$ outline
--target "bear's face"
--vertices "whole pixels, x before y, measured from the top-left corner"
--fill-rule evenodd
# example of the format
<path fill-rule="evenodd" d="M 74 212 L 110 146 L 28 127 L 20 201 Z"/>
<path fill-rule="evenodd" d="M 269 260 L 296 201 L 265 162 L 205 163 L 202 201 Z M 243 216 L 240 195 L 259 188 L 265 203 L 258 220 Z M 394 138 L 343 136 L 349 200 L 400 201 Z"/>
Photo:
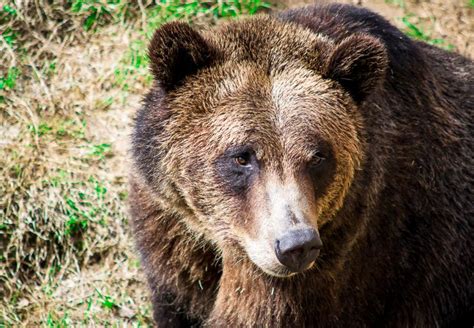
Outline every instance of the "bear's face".
<path fill-rule="evenodd" d="M 265 18 L 240 22 L 203 36 L 185 24 L 171 23 L 157 31 L 150 47 L 150 56 L 155 77 L 164 96 L 157 110 L 167 112 L 160 143 L 162 169 L 186 208 L 186 222 L 191 230 L 202 234 L 222 251 L 236 250 L 248 257 L 267 274 L 283 277 L 312 267 L 322 245 L 318 229 L 333 218 L 342 205 L 355 173 L 362 161 L 361 117 L 357 107 L 382 79 L 386 63 L 385 51 L 377 40 L 366 36 L 354 36 L 337 45 L 306 30 Z M 254 30 L 257 25 L 262 34 L 249 36 L 246 30 Z M 260 46 L 252 50 L 245 49 L 252 40 Z M 249 51 L 256 51 L 263 55 L 252 55 Z"/>

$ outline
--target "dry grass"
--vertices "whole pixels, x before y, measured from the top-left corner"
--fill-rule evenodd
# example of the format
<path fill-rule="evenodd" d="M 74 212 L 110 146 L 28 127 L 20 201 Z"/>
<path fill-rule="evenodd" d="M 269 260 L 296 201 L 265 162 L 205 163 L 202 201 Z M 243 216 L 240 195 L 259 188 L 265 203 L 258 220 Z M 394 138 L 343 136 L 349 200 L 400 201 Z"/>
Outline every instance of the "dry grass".
<path fill-rule="evenodd" d="M 246 1 L 242 7 L 222 7 L 222 2 L 199 5 L 191 1 L 180 7 L 171 1 L 157 7 L 155 1 L 126 2 L 119 0 L 112 6 L 101 0 L 45 1 L 10 1 L 7 8 L 0 6 L 0 175 L 0 326 L 60 326 L 149 325 L 151 311 L 143 278 L 130 238 L 127 217 L 127 159 L 128 137 L 131 118 L 150 82 L 144 52 L 147 36 L 160 23 L 173 18 L 182 18 L 198 23 L 213 23 L 218 17 L 251 12 L 255 1 Z M 399 18 L 414 12 L 413 20 L 421 17 L 420 28 L 428 38 L 446 40 L 441 46 L 452 44 L 456 49 L 471 57 L 473 53 L 473 27 L 472 10 L 465 2 L 407 3 L 403 6 L 377 1 L 363 2 L 391 19 L 399 26 L 406 27 Z M 8 7 L 16 11 L 13 16 L 8 13 Z"/>
<path fill-rule="evenodd" d="M 52 8 L 42 7 L 64 17 L 53 22 L 51 34 L 31 31 L 34 6 L 20 9 L 26 19 L 23 25 L 18 24 L 18 46 L 11 56 L 9 66 L 19 69 L 20 76 L 12 90 L 4 90 L 4 102 L 1 106 L 1 125 L 2 155 L 0 159 L 0 174 L 6 178 L 0 186 L 1 208 L 2 267 L 0 271 L 0 309 L 5 324 L 30 326 L 42 324 L 49 325 L 72 322 L 105 324 L 121 306 L 127 306 L 134 315 L 134 321 L 145 323 L 148 309 L 142 284 L 136 287 L 137 281 L 142 281 L 128 235 L 125 201 L 127 192 L 125 159 L 128 121 L 132 108 L 138 106 L 139 96 L 130 96 L 115 86 L 115 71 L 127 50 L 133 32 L 117 33 L 117 28 L 107 27 L 92 35 L 86 35 L 81 23 L 82 18 L 69 15 L 66 9 L 61 13 Z M 110 295 L 115 305 L 109 309 L 102 300 Z M 144 79 L 137 75 L 136 84 L 145 85 Z M 131 92 L 140 94 L 140 88 L 130 87 Z M 94 266 L 99 267 L 98 273 L 90 271 Z M 43 20 L 38 18 L 37 25 L 41 26 Z M 71 26 L 61 32 L 61 26 Z"/>

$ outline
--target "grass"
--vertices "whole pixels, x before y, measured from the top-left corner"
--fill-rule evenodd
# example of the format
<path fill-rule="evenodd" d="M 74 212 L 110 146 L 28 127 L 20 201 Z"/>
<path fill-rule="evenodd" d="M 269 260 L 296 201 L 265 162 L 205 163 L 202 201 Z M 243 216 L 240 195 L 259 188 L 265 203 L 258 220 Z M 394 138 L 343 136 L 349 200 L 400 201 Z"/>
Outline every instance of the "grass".
<path fill-rule="evenodd" d="M 385 3 L 397 6 L 403 9 L 407 8 L 406 7 L 406 3 L 405 0 L 385 0 Z"/>
<path fill-rule="evenodd" d="M 130 5 L 126 2 L 118 0 L 109 0 L 105 1 L 95 0 L 73 0 L 71 6 L 71 12 L 83 15 L 82 26 L 86 31 L 98 26 L 103 25 L 113 20 L 114 16 L 122 18 L 127 16 Z"/>
<path fill-rule="evenodd" d="M 14 89 L 19 73 L 19 69 L 14 66 L 11 66 L 7 71 L 5 75 L 0 78 L 0 90 L 10 89 Z"/>
<path fill-rule="evenodd" d="M 407 6 L 407 2 L 404 0 L 385 0 L 385 3 L 401 8 L 404 12 L 404 16 L 399 18 L 402 24 L 402 28 L 407 35 L 412 38 L 416 40 L 422 41 L 432 45 L 440 47 L 446 50 L 452 51 L 455 48 L 453 44 L 448 43 L 444 38 L 438 38 L 433 36 L 434 25 L 436 19 L 432 16 L 429 17 L 429 20 L 423 19 L 415 14 L 410 12 Z M 427 28 L 429 31 L 428 33 Z"/>
<path fill-rule="evenodd" d="M 420 18 L 412 14 L 408 14 L 401 18 L 401 19 L 405 27 L 405 33 L 412 38 L 418 40 L 423 41 L 429 44 L 443 48 L 450 51 L 454 49 L 454 45 L 447 43 L 447 41 L 441 38 L 434 38 L 431 33 L 426 32 L 420 25 Z"/>

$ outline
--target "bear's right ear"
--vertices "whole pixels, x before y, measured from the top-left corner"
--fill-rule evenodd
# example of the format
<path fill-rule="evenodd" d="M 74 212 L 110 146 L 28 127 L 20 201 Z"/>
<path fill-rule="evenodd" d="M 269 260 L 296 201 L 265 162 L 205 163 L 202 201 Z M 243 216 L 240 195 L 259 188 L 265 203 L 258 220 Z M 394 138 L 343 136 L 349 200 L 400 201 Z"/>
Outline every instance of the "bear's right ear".
<path fill-rule="evenodd" d="M 388 56 L 384 45 L 377 39 L 371 36 L 363 34 L 355 34 L 344 39 L 332 49 L 322 73 L 323 77 L 332 79 L 339 82 L 352 96 L 356 103 L 360 103 L 366 99 L 374 90 L 379 85 L 383 82 L 388 65 Z"/>
<path fill-rule="evenodd" d="M 172 22 L 164 25 L 155 32 L 148 49 L 148 55 L 150 59 L 152 72 L 154 77 L 165 90 L 169 91 L 174 89 L 181 84 L 186 77 L 195 74 L 199 69 L 210 66 L 211 63 L 215 56 L 215 53 L 211 47 L 201 35 L 186 23 L 178 22 Z"/>

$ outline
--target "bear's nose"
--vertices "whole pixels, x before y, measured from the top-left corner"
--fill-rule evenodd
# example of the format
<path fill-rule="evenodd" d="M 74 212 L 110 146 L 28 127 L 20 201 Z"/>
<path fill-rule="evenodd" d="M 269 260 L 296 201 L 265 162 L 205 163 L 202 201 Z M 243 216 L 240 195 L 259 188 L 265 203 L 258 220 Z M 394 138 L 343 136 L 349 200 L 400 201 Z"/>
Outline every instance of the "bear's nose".
<path fill-rule="evenodd" d="M 275 247 L 276 256 L 280 262 L 293 272 L 301 272 L 308 268 L 309 264 L 313 262 L 317 257 L 319 255 L 322 244 L 319 234 L 315 229 L 299 229 L 297 230 L 291 230 L 276 240 Z"/>

